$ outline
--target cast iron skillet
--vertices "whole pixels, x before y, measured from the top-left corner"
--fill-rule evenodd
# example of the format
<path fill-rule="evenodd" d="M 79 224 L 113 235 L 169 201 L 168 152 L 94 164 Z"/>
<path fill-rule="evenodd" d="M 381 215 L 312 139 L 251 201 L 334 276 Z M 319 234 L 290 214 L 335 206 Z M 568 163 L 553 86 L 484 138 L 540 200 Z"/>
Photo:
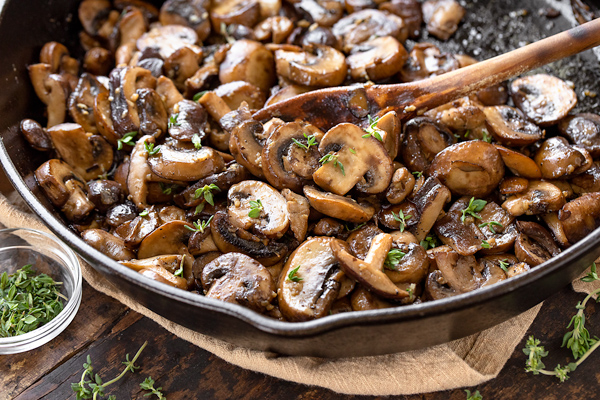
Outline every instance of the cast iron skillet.
<path fill-rule="evenodd" d="M 34 170 L 45 161 L 45 155 L 33 150 L 24 140 L 18 130 L 19 121 L 27 116 L 43 121 L 41 106 L 30 85 L 25 65 L 37 62 L 42 45 L 49 40 L 61 41 L 73 52 L 77 47 L 77 35 L 80 27 L 77 21 L 78 0 L 44 1 L 7 0 L 0 17 L 0 52 L 3 56 L 0 66 L 0 160 L 11 182 L 35 213 L 62 239 L 116 286 L 153 311 L 173 321 L 202 333 L 242 346 L 285 354 L 330 357 L 375 355 L 421 348 L 463 337 L 502 322 L 532 307 L 570 282 L 600 255 L 600 229 L 596 231 L 559 256 L 527 273 L 493 286 L 444 300 L 389 309 L 341 314 L 309 322 L 285 323 L 264 317 L 245 308 L 175 289 L 145 278 L 113 261 L 85 244 L 80 237 L 68 228 L 38 188 L 32 175 Z M 467 3 L 467 19 L 451 43 L 441 46 L 453 52 L 462 51 L 483 59 L 519 46 L 521 41 L 533 41 L 572 26 L 564 17 L 551 21 L 537 15 L 538 8 L 548 6 L 543 0 L 527 2 L 529 17 L 511 17 L 508 11 L 522 9 L 522 1 L 496 0 L 484 5 Z M 590 52 L 547 68 L 548 72 L 575 82 L 579 92 L 598 80 L 598 60 Z M 585 102 L 579 106 L 582 111 L 593 110 L 597 104 Z"/>

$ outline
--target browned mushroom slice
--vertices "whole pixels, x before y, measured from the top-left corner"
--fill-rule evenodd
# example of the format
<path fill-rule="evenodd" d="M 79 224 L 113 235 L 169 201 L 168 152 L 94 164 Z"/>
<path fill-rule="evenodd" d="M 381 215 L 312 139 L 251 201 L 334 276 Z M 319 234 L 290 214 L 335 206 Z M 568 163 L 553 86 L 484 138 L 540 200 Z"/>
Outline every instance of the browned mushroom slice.
<path fill-rule="evenodd" d="M 516 275 L 515 267 L 519 268 L 518 264 L 523 264 L 519 262 L 517 257 L 512 254 L 506 253 L 501 254 L 487 255 L 479 259 L 479 262 L 483 264 L 484 268 L 491 269 L 492 266 L 500 268 L 505 274 L 505 278 L 510 277 Z"/>
<path fill-rule="evenodd" d="M 135 258 L 135 253 L 127 248 L 123 240 L 101 229 L 90 229 L 82 232 L 81 236 L 84 241 L 95 249 L 114 260 L 119 261 L 131 260 Z"/>
<path fill-rule="evenodd" d="M 527 179 L 519 177 L 507 177 L 503 179 L 498 188 L 500 194 L 505 195 L 514 195 L 526 191 L 529 185 L 529 181 Z"/>
<path fill-rule="evenodd" d="M 199 62 L 200 60 L 197 53 L 193 50 L 187 47 L 183 47 L 174 51 L 169 57 L 164 60 L 164 66 L 163 68 L 165 76 L 171 79 L 179 91 L 184 91 L 186 86 L 185 84 L 187 79 L 193 76 L 199 68 Z"/>
<path fill-rule="evenodd" d="M 117 65 L 129 63 L 131 61 L 133 54 L 136 49 L 136 41 L 147 31 L 146 19 L 140 9 L 134 7 L 130 7 L 125 9 L 121 15 L 116 27 L 118 29 L 119 37 L 119 46 L 115 53 L 115 61 Z"/>
<path fill-rule="evenodd" d="M 265 107 L 287 99 L 303 93 L 309 92 L 309 91 L 313 90 L 312 88 L 299 85 L 292 84 L 281 89 L 276 92 L 269 97 L 266 101 L 264 105 Z"/>
<path fill-rule="evenodd" d="M 358 259 L 364 260 L 371 246 L 372 241 L 374 237 L 383 232 L 383 231 L 374 225 L 369 224 L 361 227 L 355 231 L 351 232 L 346 241 L 349 245 L 352 252 Z"/>
<path fill-rule="evenodd" d="M 600 224 L 600 192 L 586 194 L 565 204 L 559 212 L 558 217 L 561 223 L 568 241 L 572 244 L 574 244 L 596 229 Z"/>
<path fill-rule="evenodd" d="M 343 224 L 336 220 L 332 218 L 327 217 L 319 220 L 316 225 L 312 228 L 312 234 L 319 236 L 323 236 L 338 237 L 343 232 L 345 228 Z"/>
<path fill-rule="evenodd" d="M 293 233 L 295 238 L 300 242 L 301 242 L 305 239 L 308 228 L 308 219 L 310 212 L 310 205 L 307 199 L 302 196 L 295 193 L 288 189 L 285 189 L 281 192 L 287 202 L 287 207 L 290 223 L 290 228 Z"/>
<path fill-rule="evenodd" d="M 95 99 L 94 108 L 94 118 L 98 132 L 111 144 L 115 147 L 117 147 L 121 136 L 117 134 L 111 117 L 111 108 L 110 95 L 108 91 L 97 94 Z"/>
<path fill-rule="evenodd" d="M 441 272 L 448 285 L 458 293 L 465 293 L 476 289 L 480 287 L 484 280 L 482 274 L 483 266 L 478 262 L 474 256 L 462 256 L 451 250 L 449 251 L 439 251 L 435 253 L 435 261 L 438 268 Z"/>
<path fill-rule="evenodd" d="M 198 41 L 198 36 L 194 30 L 188 27 L 180 25 L 170 25 L 160 26 L 153 27 L 146 33 L 141 36 L 137 41 L 137 46 L 138 50 L 143 51 L 148 48 L 157 49 L 162 59 L 166 59 L 177 50 L 183 47 L 190 47 L 195 50 L 194 44 Z"/>
<path fill-rule="evenodd" d="M 23 135 L 33 148 L 40 151 L 47 151 L 52 150 L 53 147 L 52 142 L 49 136 L 39 123 L 33 120 L 29 119 L 22 120 L 20 125 L 20 129 Z"/>
<path fill-rule="evenodd" d="M 323 45 L 314 45 L 304 48 L 304 51 L 299 50 L 285 50 L 281 49 L 275 51 L 275 62 L 277 74 L 286 78 L 297 84 L 312 87 L 326 87 L 339 85 L 345 80 L 347 73 L 346 61 L 344 55 L 337 50 L 331 47 Z"/>
<path fill-rule="evenodd" d="M 452 145 L 437 154 L 427 169 L 428 176 L 440 179 L 454 194 L 480 197 L 487 196 L 497 187 L 504 175 L 504 164 L 497 149 L 491 144 L 481 141 L 469 141 Z"/>
<path fill-rule="evenodd" d="M 93 202 L 98 210 L 105 213 L 111 207 L 123 202 L 124 197 L 121 185 L 117 182 L 105 179 L 92 181 L 87 183 L 88 199 Z"/>
<path fill-rule="evenodd" d="M 487 107 L 483 109 L 486 117 L 486 125 L 496 140 L 500 143 L 507 146 L 526 146 L 534 143 L 544 137 L 544 132 L 536 125 L 526 120 L 524 115 L 517 109 L 507 106 Z"/>
<path fill-rule="evenodd" d="M 157 267 L 149 267 L 149 268 L 140 269 L 139 273 L 144 276 L 148 278 L 183 290 L 187 290 L 187 284 L 185 279 L 179 277 L 174 275 L 163 268 Z"/>
<path fill-rule="evenodd" d="M 380 224 L 389 229 L 403 231 L 406 229 L 412 228 L 418 224 L 420 217 L 419 212 L 415 205 L 410 201 L 407 200 L 400 204 L 394 205 L 385 205 L 381 207 L 377 215 L 377 219 Z"/>
<path fill-rule="evenodd" d="M 154 206 L 151 206 L 148 210 L 147 208 L 148 213 L 144 215 L 140 215 L 136 212 L 135 216 L 132 220 L 127 221 L 116 227 L 114 234 L 124 240 L 127 247 L 131 249 L 136 249 L 144 239 L 160 226 L 162 222 L 160 220 L 158 212 Z"/>
<path fill-rule="evenodd" d="M 570 181 L 573 191 L 578 194 L 583 194 L 587 193 L 600 192 L 600 161 L 595 161 L 591 168 L 583 173 L 576 176 L 572 177 Z"/>
<path fill-rule="evenodd" d="M 270 40 L 270 43 L 279 44 L 285 41 L 292 31 L 294 27 L 293 22 L 288 18 L 284 16 L 272 16 L 267 18 L 254 27 L 254 33 L 257 40 L 261 41 Z"/>
<path fill-rule="evenodd" d="M 233 252 L 239 252 L 246 254 L 262 263 L 266 266 L 274 265 L 287 255 L 288 248 L 285 244 L 262 239 L 232 224 L 226 212 L 219 211 L 215 214 L 211 224 L 211 232 L 214 241 L 219 250 L 224 253 Z"/>
<path fill-rule="evenodd" d="M 83 60 L 83 68 L 85 71 L 94 75 L 99 75 L 103 76 L 109 74 L 110 70 L 114 64 L 114 59 L 112 53 L 108 50 L 101 47 L 94 47 L 89 50 L 86 53 Z"/>
<path fill-rule="evenodd" d="M 566 139 L 562 137 L 553 137 L 545 141 L 534 156 L 534 160 L 541 170 L 542 177 L 547 179 L 566 178 L 584 172 L 592 166 L 593 161 L 589 153 L 584 149 L 569 145 Z"/>
<path fill-rule="evenodd" d="M 231 154 L 235 157 L 237 162 L 245 167 L 255 176 L 260 178 L 264 176 L 262 165 L 263 161 L 261 155 L 263 147 L 263 140 L 258 140 L 264 136 L 264 132 L 262 124 L 254 120 L 250 120 L 242 123 L 233 129 L 230 136 L 229 147 Z"/>
<path fill-rule="evenodd" d="M 51 66 L 48 64 L 36 64 L 28 66 L 29 75 L 33 86 L 37 96 L 47 107 L 48 120 L 47 127 L 51 127 L 64 122 L 66 116 L 67 102 L 70 90 L 69 85 L 65 77 L 60 75 L 51 73 Z"/>
<path fill-rule="evenodd" d="M 451 54 L 443 53 L 434 45 L 430 43 L 417 43 L 410 52 L 408 60 L 400 71 L 400 78 L 402 82 L 411 82 L 421 80 L 431 76 L 441 75 L 447 72 L 455 70 L 459 68 L 458 62 Z"/>
<path fill-rule="evenodd" d="M 429 269 L 430 262 L 427 254 L 423 247 L 418 244 L 412 243 L 408 243 L 393 247 L 391 251 L 388 255 L 384 264 L 385 268 L 385 273 L 394 284 L 405 283 L 412 283 L 417 284 L 423 281 L 427 274 Z"/>
<path fill-rule="evenodd" d="M 546 261 L 560 253 L 560 250 L 554 241 L 551 234 L 543 227 L 536 223 L 528 221 L 518 221 L 517 224 L 519 230 L 519 234 L 515 243 L 515 254 L 519 261 L 527 263 L 530 266 L 534 267 Z"/>
<path fill-rule="evenodd" d="M 586 113 L 568 116 L 559 123 L 558 128 L 560 133 L 568 138 L 577 145 L 585 149 L 597 160 L 600 155 L 600 116 L 596 114 Z"/>
<path fill-rule="evenodd" d="M 80 78 L 76 88 L 71 94 L 68 101 L 69 112 L 75 123 L 81 125 L 85 131 L 94 134 L 98 133 L 96 126 L 94 115 L 94 106 L 96 97 L 103 92 L 107 92 L 107 89 L 99 83 L 95 77 L 87 73 L 83 73 Z"/>
<path fill-rule="evenodd" d="M 381 309 L 395 307 L 396 305 L 377 296 L 367 289 L 362 286 L 358 286 L 356 290 L 352 294 L 351 299 L 351 303 L 352 311 L 361 311 Z"/>
<path fill-rule="evenodd" d="M 460 22 L 465 14 L 465 10 L 456 0 L 427 0 L 423 5 L 423 17 L 427 25 L 428 31 L 433 35 L 442 40 L 448 40 L 456 31 Z"/>
<path fill-rule="evenodd" d="M 375 213 L 375 208 L 369 204 L 365 203 L 361 204 L 350 198 L 327 192 L 322 192 L 311 186 L 304 186 L 304 194 L 310 202 L 311 207 L 322 213 L 331 217 L 340 219 L 347 222 L 361 223 L 369 221 Z"/>
<path fill-rule="evenodd" d="M 418 241 L 424 240 L 427 235 L 436 222 L 442 211 L 445 205 L 451 198 L 451 194 L 447 187 L 443 185 L 436 178 L 428 178 L 419 189 L 413 192 L 411 199 L 418 209 L 420 216 L 418 223 L 411 231 Z"/>
<path fill-rule="evenodd" d="M 146 151 L 145 144 L 149 145 L 155 143 L 154 137 L 146 135 L 139 139 L 136 143 L 130 157 L 129 170 L 127 176 L 127 188 L 133 202 L 137 206 L 139 210 L 143 210 L 147 208 L 147 198 L 148 192 L 147 179 L 153 173 L 147 161 L 149 156 L 148 151 Z"/>
<path fill-rule="evenodd" d="M 409 170 L 421 172 L 427 168 L 436 155 L 447 147 L 455 143 L 456 139 L 450 131 L 445 127 L 429 118 L 423 117 L 418 117 L 411 120 L 405 125 L 404 129 L 402 146 L 400 148 L 400 153 L 405 164 Z"/>
<path fill-rule="evenodd" d="M 223 26 L 227 26 L 233 24 L 246 26 L 251 28 L 255 26 L 259 20 L 260 16 L 260 3 L 256 0 L 247 1 L 239 0 L 220 0 L 213 2 L 210 11 L 210 17 L 213 28 L 217 33 L 224 34 L 221 30 Z"/>
<path fill-rule="evenodd" d="M 293 4 L 297 12 L 302 15 L 306 15 L 306 19 L 324 27 L 329 27 L 336 23 L 342 16 L 344 8 L 343 4 L 332 0 L 301 0 Z"/>
<path fill-rule="evenodd" d="M 366 41 L 353 47 L 346 61 L 350 69 L 350 74 L 355 81 L 375 81 L 388 78 L 398 73 L 408 58 L 408 54 L 402 45 L 394 38 L 390 36 L 384 36 Z"/>
<path fill-rule="evenodd" d="M 267 237 L 276 239 L 283 237 L 289 226 L 289 213 L 287 207 L 287 201 L 279 192 L 267 184 L 259 181 L 248 180 L 232 186 L 228 193 L 228 212 L 229 220 L 236 226 L 247 230 L 251 230 Z"/>
<path fill-rule="evenodd" d="M 457 253 L 464 256 L 470 256 L 482 249 L 483 240 L 488 239 L 478 227 L 479 220 L 469 214 L 465 214 L 461 211 L 469 209 L 470 197 L 463 197 L 454 203 L 446 214 L 435 223 L 435 232 L 439 239 L 445 244 L 451 247 Z"/>
<path fill-rule="evenodd" d="M 86 217 L 96 207 L 86 196 L 84 180 L 66 163 L 57 159 L 51 159 L 40 166 L 35 172 L 35 178 L 53 204 L 61 209 L 69 221 L 79 221 Z"/>
<path fill-rule="evenodd" d="M 458 291 L 450 287 L 449 286 L 447 281 L 440 270 L 436 270 L 428 274 L 426 281 L 424 294 L 426 299 L 433 300 L 439 300 L 450 297 L 458 295 L 459 293 Z"/>
<path fill-rule="evenodd" d="M 335 35 L 341 39 L 343 48 L 345 52 L 349 52 L 353 46 L 364 42 L 370 39 L 374 36 L 390 36 L 396 39 L 403 44 L 408 35 L 408 30 L 402 18 L 395 15 L 377 10 L 368 9 L 353 13 L 341 19 L 333 26 L 332 30 Z"/>
<path fill-rule="evenodd" d="M 489 260 L 485 259 L 480 259 L 479 262 L 483 268 L 481 273 L 483 280 L 481 287 L 489 286 L 507 279 L 507 272 L 509 267 L 504 267 L 507 271 L 500 267 L 499 262 L 493 262 Z"/>
<path fill-rule="evenodd" d="M 419 37 L 422 23 L 423 21 L 423 17 L 421 5 L 417 0 L 392 0 L 388 2 L 379 3 L 379 9 L 397 15 L 403 19 L 407 27 L 409 37 L 414 39 Z"/>
<path fill-rule="evenodd" d="M 551 126 L 566 116 L 575 106 L 577 102 L 577 97 L 574 91 L 565 82 L 558 78 L 553 76 L 541 74 L 519 78 L 512 82 L 511 87 L 511 94 L 516 106 L 531 120 L 542 127 Z"/>
<path fill-rule="evenodd" d="M 208 185 L 214 184 L 224 193 L 228 191 L 231 186 L 248 178 L 249 174 L 246 168 L 236 163 L 230 163 L 223 172 L 220 172 L 201 179 L 196 183 L 186 189 L 175 197 L 176 203 L 186 207 L 194 207 L 198 205 L 203 201 L 202 197 L 196 195 L 196 191 Z"/>
<path fill-rule="evenodd" d="M 78 16 L 86 33 L 94 37 L 108 38 L 113 29 L 116 22 L 113 18 L 111 10 L 111 2 L 107 0 L 83 0 L 79 6 L 78 12 Z M 118 20 L 119 17 L 119 12 L 114 11 Z"/>
<path fill-rule="evenodd" d="M 101 136 L 95 135 L 89 135 L 80 125 L 71 123 L 63 123 L 52 127 L 47 131 L 59 156 L 73 168 L 75 172 L 82 176 L 86 182 L 110 170 L 113 162 L 113 152 L 112 148 Z"/>
<path fill-rule="evenodd" d="M 239 108 L 242 102 L 246 102 L 250 109 L 259 109 L 264 106 L 266 99 L 265 94 L 256 86 L 250 83 L 242 81 L 234 81 L 221 85 L 214 90 L 215 94 L 225 101 L 230 109 L 235 110 Z"/>
<path fill-rule="evenodd" d="M 173 112 L 175 105 L 185 99 L 177 89 L 172 81 L 166 77 L 162 76 L 157 79 L 156 92 L 160 95 L 164 102 L 164 105 L 169 113 Z"/>
<path fill-rule="evenodd" d="M 384 263 L 392 245 L 392 237 L 388 234 L 382 233 L 373 238 L 370 249 L 364 260 L 361 260 L 351 255 L 346 248 L 336 241 L 331 242 L 330 247 L 345 273 L 375 293 L 383 297 L 391 299 L 401 299 L 409 296 L 408 292 L 399 288 L 390 279 L 383 271 Z"/>
<path fill-rule="evenodd" d="M 156 138 L 160 138 L 163 134 L 167 132 L 168 118 L 166 109 L 160 96 L 155 90 L 145 88 L 136 90 L 137 98 L 136 102 L 140 125 L 140 133 L 143 135 L 150 135 Z"/>
<path fill-rule="evenodd" d="M 305 321 L 326 316 L 338 295 L 344 274 L 338 267 L 338 261 L 331 252 L 331 244 L 336 243 L 342 248 L 347 249 L 347 245 L 339 239 L 324 237 L 318 237 L 307 240 L 292 253 L 281 273 L 278 288 L 278 301 L 282 314 L 290 321 Z"/>
<path fill-rule="evenodd" d="M 479 213 L 480 218 L 475 223 L 483 234 L 486 242 L 482 243 L 482 248 L 481 252 L 485 254 L 494 254 L 507 252 L 512 248 L 518 233 L 514 221 L 514 217 L 508 213 L 496 203 L 489 201 L 486 205 Z"/>
<path fill-rule="evenodd" d="M 200 290 L 202 290 L 202 284 L 201 280 L 203 269 L 211 262 L 223 254 L 215 250 L 215 252 L 206 253 L 199 256 L 195 258 L 192 268 L 192 272 L 195 279 L 196 287 Z"/>
<path fill-rule="evenodd" d="M 141 243 L 137 253 L 139 258 L 147 258 L 159 255 L 176 254 L 189 254 L 187 244 L 192 232 L 189 228 L 194 229 L 192 225 L 184 221 L 174 220 L 161 225 L 160 227 L 145 237 Z M 194 258 L 190 254 L 189 258 Z"/>
<path fill-rule="evenodd" d="M 223 84 L 235 81 L 244 81 L 252 84 L 267 92 L 275 82 L 276 75 L 274 62 L 272 53 L 262 44 L 258 42 L 249 40 L 238 40 L 232 45 L 223 61 L 219 67 L 219 80 Z"/>
<path fill-rule="evenodd" d="M 157 175 L 165 179 L 179 181 L 195 181 L 213 174 L 220 172 L 224 169 L 224 163 L 223 159 L 219 153 L 209 147 L 203 147 L 198 150 L 194 149 L 189 150 L 176 147 L 173 145 L 165 144 L 160 146 L 158 152 L 148 156 L 148 163 L 152 171 Z"/>
<path fill-rule="evenodd" d="M 415 179 L 408 169 L 403 167 L 396 170 L 393 175 L 392 180 L 386 192 L 386 199 L 392 204 L 398 204 L 402 203 L 407 196 L 411 194 L 413 189 L 415 185 Z"/>
<path fill-rule="evenodd" d="M 193 140 L 201 140 L 205 137 L 208 126 L 207 121 L 207 114 L 203 107 L 191 100 L 182 100 L 173 107 L 173 112 L 169 118 L 169 135 L 174 138 L 181 141 L 189 142 Z M 196 139 L 193 138 L 196 134 Z"/>
<path fill-rule="evenodd" d="M 195 285 L 192 269 L 194 261 L 191 257 L 184 255 L 172 254 L 170 255 L 161 255 L 153 257 L 141 259 L 136 259 L 125 261 L 120 261 L 121 264 L 129 268 L 138 272 L 147 271 L 151 271 L 163 278 L 165 280 L 156 279 L 175 287 L 185 290 L 191 290 Z M 182 270 L 181 276 L 173 275 L 181 268 Z M 154 278 L 151 274 L 145 275 Z"/>
<path fill-rule="evenodd" d="M 538 179 L 542 178 L 542 173 L 535 161 L 521 153 L 504 147 L 499 145 L 495 145 L 506 167 L 514 174 L 520 177 L 531 179 Z"/>
<path fill-rule="evenodd" d="M 269 136 L 262 150 L 262 168 L 264 175 L 271 184 L 279 189 L 289 188 L 296 192 L 301 192 L 303 187 L 311 182 L 313 174 L 321 165 L 318 160 L 322 157 L 318 150 L 318 145 L 324 134 L 312 125 L 303 125 L 297 122 L 292 123 L 284 123 L 277 127 Z"/>
<path fill-rule="evenodd" d="M 399 152 L 402 132 L 401 121 L 398 115 L 395 111 L 390 111 L 377 120 L 375 127 L 377 129 L 381 136 L 383 144 L 391 159 L 394 160 L 397 156 Z"/>
<path fill-rule="evenodd" d="M 69 56 L 69 51 L 65 46 L 57 42 L 52 41 L 45 44 L 40 52 L 40 62 L 51 66 L 51 73 L 66 73 L 78 76 L 79 62 L 75 59 Z"/>
<path fill-rule="evenodd" d="M 533 180 L 529 182 L 527 190 L 518 194 L 510 196 L 502 205 L 505 210 L 513 216 L 543 214 L 548 212 L 557 211 L 565 204 L 566 200 L 561 190 L 556 186 L 549 182 Z"/>
<path fill-rule="evenodd" d="M 372 194 L 383 192 L 388 186 L 391 180 L 393 172 L 392 162 L 383 145 L 373 137 L 365 137 L 365 132 L 357 126 L 349 123 L 343 123 L 334 127 L 327 132 L 319 145 L 319 152 L 326 155 L 321 159 L 322 165 L 313 175 L 313 179 L 318 186 L 339 195 L 346 195 L 354 186 L 361 192 Z"/>
<path fill-rule="evenodd" d="M 208 17 L 207 8 L 210 4 L 204 0 L 167 0 L 162 6 L 160 11 L 159 20 L 162 25 L 184 25 L 194 30 L 198 37 L 198 41 L 204 41 L 210 33 L 211 27 Z"/>
<path fill-rule="evenodd" d="M 244 254 L 236 253 L 228 253 L 220 256 L 206 265 L 202 272 L 202 284 L 207 297 L 213 298 L 247 307 L 257 312 L 261 313 L 273 308 L 271 302 L 276 296 L 276 286 L 268 270 L 260 263 Z"/>

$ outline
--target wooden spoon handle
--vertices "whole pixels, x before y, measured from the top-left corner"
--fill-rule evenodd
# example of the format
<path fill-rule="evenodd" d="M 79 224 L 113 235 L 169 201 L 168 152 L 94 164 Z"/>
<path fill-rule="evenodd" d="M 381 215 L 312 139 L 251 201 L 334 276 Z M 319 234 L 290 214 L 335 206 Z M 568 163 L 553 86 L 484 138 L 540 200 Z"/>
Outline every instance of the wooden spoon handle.
<path fill-rule="evenodd" d="M 373 95 L 369 96 L 383 111 L 392 110 L 403 111 L 407 106 L 414 105 L 416 110 L 412 111 L 412 106 L 405 114 L 421 113 L 428 109 L 434 108 L 476 91 L 499 83 L 541 66 L 576 54 L 596 46 L 600 44 L 600 18 L 504 54 L 470 66 L 421 81 L 402 85 L 386 85 L 376 86 L 371 89 Z"/>

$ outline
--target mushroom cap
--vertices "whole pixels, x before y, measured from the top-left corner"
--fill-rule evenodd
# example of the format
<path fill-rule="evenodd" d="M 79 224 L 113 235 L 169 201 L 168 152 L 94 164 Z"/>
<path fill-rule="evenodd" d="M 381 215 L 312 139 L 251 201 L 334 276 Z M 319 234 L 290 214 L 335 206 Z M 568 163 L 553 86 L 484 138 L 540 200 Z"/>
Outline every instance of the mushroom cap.
<path fill-rule="evenodd" d="M 183 47 L 193 47 L 198 41 L 198 35 L 194 30 L 188 27 L 180 25 L 166 25 L 162 26 L 158 25 L 151 28 L 148 32 L 143 34 L 136 42 L 138 50 L 143 51 L 147 48 L 152 48 L 157 49 L 162 59 L 165 60 L 177 50 Z"/>
<path fill-rule="evenodd" d="M 542 173 L 535 161 L 521 153 L 518 152 L 499 145 L 495 145 L 505 165 L 511 172 L 517 176 L 530 179 L 542 179 Z"/>
<path fill-rule="evenodd" d="M 436 37 L 442 40 L 448 40 L 456 31 L 460 22 L 464 16 L 466 11 L 456 0 L 435 0 L 437 1 L 428 0 L 423 5 L 423 18 L 427 25 L 427 30 Z"/>
<path fill-rule="evenodd" d="M 514 250 L 515 254 L 519 261 L 527 263 L 529 266 L 534 267 L 548 260 L 552 257 L 560 253 L 560 250 L 554 241 L 551 234 L 542 225 L 529 221 L 518 221 L 517 223 L 519 234 L 516 240 Z"/>
<path fill-rule="evenodd" d="M 536 163 L 539 167 L 543 178 L 549 179 L 566 178 L 584 172 L 592 166 L 593 160 L 587 150 L 570 145 L 565 138 L 557 136 L 546 140 L 541 146 L 533 158 Z"/>
<path fill-rule="evenodd" d="M 264 132 L 263 125 L 255 120 L 249 120 L 240 123 L 232 130 L 229 142 L 229 149 L 231 153 L 236 159 L 237 162 L 245 167 L 255 176 L 261 178 L 263 177 L 262 160 L 261 156 L 263 147 L 257 138 L 262 136 Z"/>
<path fill-rule="evenodd" d="M 223 84 L 235 81 L 244 81 L 252 84 L 267 92 L 275 81 L 276 76 L 273 55 L 263 44 L 250 40 L 244 39 L 235 41 L 232 45 L 223 61 L 219 67 L 219 80 Z"/>
<path fill-rule="evenodd" d="M 558 214 L 558 218 L 560 221 L 568 241 L 572 244 L 576 243 L 597 228 L 600 224 L 600 192 L 585 194 L 578 198 L 570 201 L 561 208 Z"/>
<path fill-rule="evenodd" d="M 42 151 L 47 151 L 53 149 L 52 141 L 46 132 L 39 123 L 31 119 L 23 119 L 20 125 L 20 129 L 22 133 L 31 146 L 37 150 Z"/>
<path fill-rule="evenodd" d="M 456 139 L 450 130 L 444 126 L 427 117 L 417 117 L 407 122 L 404 127 L 402 145 L 400 148 L 403 162 L 410 171 L 425 171 L 436 155 L 449 146 L 456 143 Z"/>
<path fill-rule="evenodd" d="M 375 213 L 375 208 L 369 204 L 365 203 L 360 204 L 351 198 L 338 195 L 333 193 L 320 191 L 313 186 L 304 186 L 304 193 L 310 204 L 314 209 L 328 216 L 350 222 L 361 223 L 369 221 Z"/>
<path fill-rule="evenodd" d="M 86 243 L 114 260 L 119 261 L 130 260 L 135 258 L 135 253 L 127 248 L 123 240 L 101 229 L 89 229 L 82 232 L 81 237 Z"/>
<path fill-rule="evenodd" d="M 159 20 L 162 25 L 181 25 L 186 26 L 194 30 L 197 35 L 197 41 L 204 41 L 210 33 L 211 29 L 211 25 L 208 19 L 207 7 L 210 5 L 206 0 L 167 0 L 162 4 L 160 11 Z"/>
<path fill-rule="evenodd" d="M 468 196 L 483 197 L 487 196 L 497 187 L 504 175 L 504 164 L 497 149 L 491 144 L 479 140 L 458 143 L 450 146 L 437 154 L 427 169 L 427 175 L 437 178 L 443 183 L 455 194 Z"/>
<path fill-rule="evenodd" d="M 353 46 L 364 42 L 375 36 L 390 36 L 396 39 L 401 43 L 405 41 L 408 35 L 407 29 L 403 19 L 393 14 L 371 9 L 366 9 L 351 14 L 341 19 L 333 25 L 332 32 L 341 39 L 344 51 L 349 51 Z"/>
<path fill-rule="evenodd" d="M 107 89 L 92 75 L 87 73 L 83 73 L 80 78 L 75 89 L 69 97 L 68 106 L 70 115 L 77 124 L 81 125 L 83 129 L 87 132 L 94 134 L 98 133 L 94 116 L 94 107 L 96 96 L 102 92 L 107 92 Z"/>
<path fill-rule="evenodd" d="M 561 135 L 565 136 L 573 143 L 584 148 L 597 160 L 600 156 L 600 116 L 596 114 L 586 113 L 568 116 L 559 123 L 558 128 Z"/>
<path fill-rule="evenodd" d="M 353 47 L 346 61 L 350 69 L 350 74 L 354 80 L 363 81 L 376 81 L 388 78 L 398 73 L 408 58 L 408 54 L 400 42 L 392 36 L 384 36 L 366 41 Z"/>
<path fill-rule="evenodd" d="M 446 186 L 442 185 L 438 179 L 432 178 L 428 178 L 419 189 L 413 192 L 411 198 L 416 207 L 420 215 L 418 223 L 413 227 L 410 230 L 419 241 L 423 240 L 427 235 L 438 219 L 443 210 L 446 203 L 450 201 L 451 197 L 450 191 Z"/>
<path fill-rule="evenodd" d="M 160 177 L 171 180 L 188 182 L 195 181 L 220 172 L 224 169 L 224 161 L 222 156 L 212 148 L 208 147 L 203 147 L 199 149 L 184 149 L 166 144 L 162 144 L 158 153 L 148 156 L 148 165 L 153 172 Z"/>
<path fill-rule="evenodd" d="M 486 118 L 486 125 L 496 140 L 500 143 L 507 146 L 526 146 L 534 143 L 544 137 L 544 132 L 535 124 L 527 120 L 519 109 L 503 105 L 498 106 L 488 107 L 483 108 Z"/>
<path fill-rule="evenodd" d="M 338 267 L 338 262 L 332 253 L 330 245 L 335 242 L 343 248 L 349 248 L 344 242 L 338 239 L 327 237 L 316 237 L 308 240 L 301 244 L 289 257 L 280 275 L 278 287 L 278 301 L 281 312 L 289 321 L 305 321 L 326 316 L 333 303 L 338 295 L 344 274 Z M 297 282 L 289 278 L 290 272 L 298 267 L 294 275 L 302 280 Z"/>
<path fill-rule="evenodd" d="M 558 211 L 564 205 L 566 201 L 561 189 L 549 182 L 536 180 L 533 180 L 528 183 L 527 190 L 508 197 L 502 206 L 507 212 L 516 217 L 524 214 L 529 215 L 545 214 L 549 212 Z"/>
<path fill-rule="evenodd" d="M 138 250 L 138 258 L 147 258 L 159 255 L 174 254 L 189 254 L 187 247 L 187 243 L 192 232 L 186 227 L 193 228 L 193 226 L 185 221 L 178 220 L 174 220 L 163 224 L 143 239 Z M 189 255 L 192 259 L 193 257 Z"/>
<path fill-rule="evenodd" d="M 346 79 L 347 71 L 345 56 L 337 50 L 331 47 L 324 45 L 315 44 L 305 48 L 305 51 L 292 51 L 280 49 L 275 51 L 275 62 L 277 74 L 282 76 L 300 85 L 315 87 L 321 87 L 338 86 Z"/>

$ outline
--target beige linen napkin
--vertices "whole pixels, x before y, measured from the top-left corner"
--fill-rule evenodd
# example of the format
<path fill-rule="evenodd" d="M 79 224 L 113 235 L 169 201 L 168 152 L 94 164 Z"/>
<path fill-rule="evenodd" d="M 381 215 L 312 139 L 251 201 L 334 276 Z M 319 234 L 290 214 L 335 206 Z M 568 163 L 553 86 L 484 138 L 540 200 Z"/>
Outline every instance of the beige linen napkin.
<path fill-rule="evenodd" d="M 535 318 L 541 306 L 541 304 L 512 319 L 485 331 L 453 342 L 421 350 L 380 356 L 339 359 L 334 360 L 305 357 L 274 357 L 272 353 L 245 349 L 198 333 L 176 324 L 152 312 L 113 286 L 91 267 L 81 260 L 83 276 L 89 284 L 97 290 L 117 299 L 132 309 L 150 318 L 177 336 L 202 348 L 235 365 L 279 378 L 304 384 L 321 386 L 340 393 L 367 395 L 401 395 L 423 393 L 477 385 L 496 377 Z M 28 227 L 49 232 L 45 225 L 25 208 L 17 195 L 10 194 L 12 202 L 0 194 L 0 223 L 8 227 Z"/>

